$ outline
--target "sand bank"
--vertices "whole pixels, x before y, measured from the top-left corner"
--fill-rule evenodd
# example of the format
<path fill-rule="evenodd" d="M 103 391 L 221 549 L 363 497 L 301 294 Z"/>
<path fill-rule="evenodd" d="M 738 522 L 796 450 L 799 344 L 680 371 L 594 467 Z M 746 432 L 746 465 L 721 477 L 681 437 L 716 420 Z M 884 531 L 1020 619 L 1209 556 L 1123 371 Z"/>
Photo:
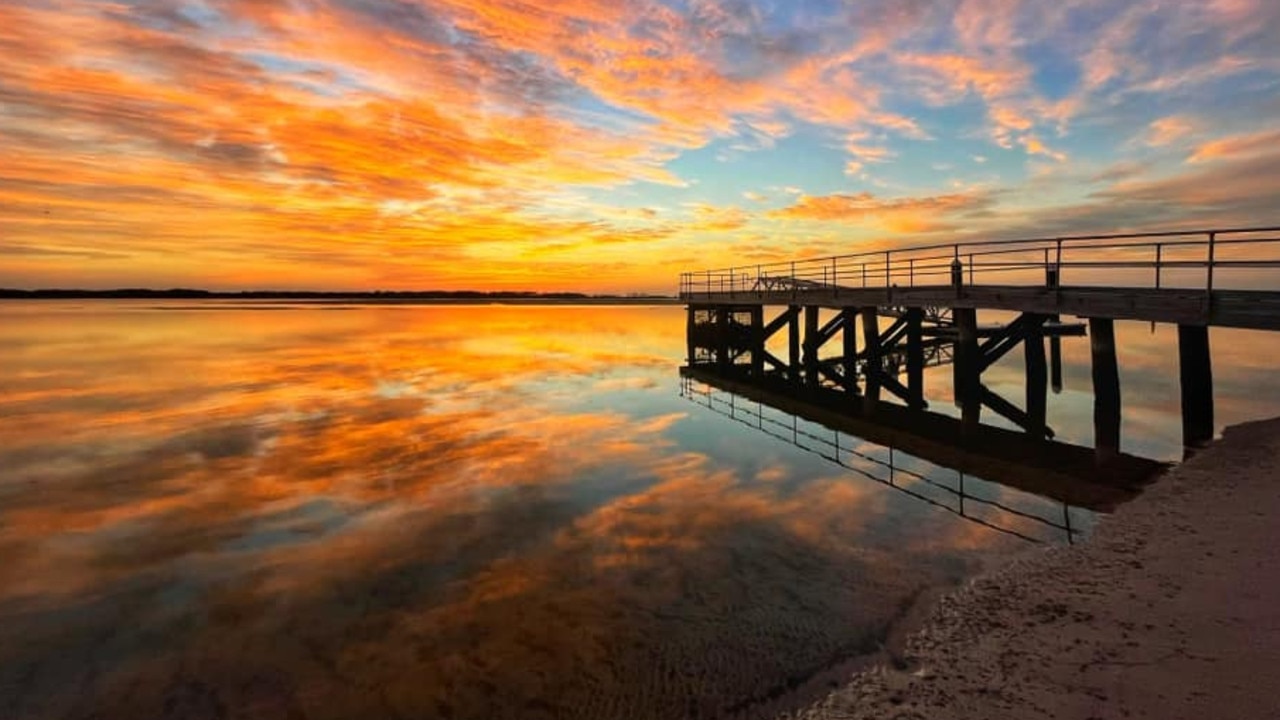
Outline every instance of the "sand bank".
<path fill-rule="evenodd" d="M 988 719 L 1073 718 L 1280 718 L 1280 419 L 1231 427 L 1224 438 L 1167 474 L 1136 500 L 1102 522 L 1093 537 L 1083 545 L 1032 551 L 940 600 L 923 627 L 908 638 L 899 667 L 880 667 L 861 673 L 820 702 L 793 716 L 811 720 L 870 718 Z"/>

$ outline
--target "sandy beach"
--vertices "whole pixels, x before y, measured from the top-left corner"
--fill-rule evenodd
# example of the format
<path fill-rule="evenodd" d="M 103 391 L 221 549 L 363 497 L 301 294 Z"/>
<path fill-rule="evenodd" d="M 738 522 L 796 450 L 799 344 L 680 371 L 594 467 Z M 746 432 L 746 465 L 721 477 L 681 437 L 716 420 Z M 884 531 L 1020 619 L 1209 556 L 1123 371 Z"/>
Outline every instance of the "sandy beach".
<path fill-rule="evenodd" d="M 818 703 L 792 716 L 806 720 L 849 720 L 860 718 L 998 719 L 1223 718 L 1280 718 L 1276 681 L 1280 676 L 1280 475 L 1280 419 L 1229 427 L 1223 438 L 1167 474 L 1141 496 L 1104 520 L 1090 540 L 1079 546 L 1032 550 L 942 599 L 920 629 L 909 637 L 895 662 L 860 673 Z"/>

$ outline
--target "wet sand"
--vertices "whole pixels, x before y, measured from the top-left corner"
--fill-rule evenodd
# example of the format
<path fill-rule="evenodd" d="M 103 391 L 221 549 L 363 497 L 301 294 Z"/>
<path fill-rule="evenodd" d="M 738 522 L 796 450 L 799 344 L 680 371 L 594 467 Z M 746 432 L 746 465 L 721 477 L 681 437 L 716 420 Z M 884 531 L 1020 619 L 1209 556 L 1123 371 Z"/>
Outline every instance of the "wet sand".
<path fill-rule="evenodd" d="M 1229 427 L 1224 438 L 1161 478 L 1146 493 L 1102 522 L 1093 537 L 1083 545 L 1030 551 L 941 600 L 919 631 L 911 635 L 897 661 L 863 672 L 813 706 L 791 716 L 811 720 L 851 720 L 857 718 L 999 719 L 1061 718 L 1280 718 L 1280 541 L 1280 419 Z"/>

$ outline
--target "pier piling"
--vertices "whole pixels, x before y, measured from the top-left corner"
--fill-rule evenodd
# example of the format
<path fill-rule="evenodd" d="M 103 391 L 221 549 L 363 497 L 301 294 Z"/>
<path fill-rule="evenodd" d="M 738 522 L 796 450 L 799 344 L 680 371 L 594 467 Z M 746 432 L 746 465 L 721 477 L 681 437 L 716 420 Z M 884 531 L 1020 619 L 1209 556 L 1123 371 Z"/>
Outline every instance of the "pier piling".
<path fill-rule="evenodd" d="M 1180 387 L 1181 391 L 1181 408 L 1184 444 L 1188 447 L 1199 447 L 1212 440 L 1214 433 L 1213 385 L 1208 330 L 1207 326 L 1179 325 L 1178 330 Z"/>

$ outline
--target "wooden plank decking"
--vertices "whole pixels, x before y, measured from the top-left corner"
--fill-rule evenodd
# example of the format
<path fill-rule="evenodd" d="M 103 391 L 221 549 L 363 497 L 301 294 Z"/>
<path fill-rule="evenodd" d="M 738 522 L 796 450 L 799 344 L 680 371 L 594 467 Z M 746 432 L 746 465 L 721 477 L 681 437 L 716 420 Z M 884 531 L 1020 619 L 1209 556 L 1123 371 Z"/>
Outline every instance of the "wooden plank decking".
<path fill-rule="evenodd" d="M 735 292 L 687 292 L 681 297 L 689 306 L 778 305 L 818 306 L 836 309 L 854 307 L 939 306 L 1024 312 L 1171 323 L 1186 325 L 1205 325 L 1266 330 L 1280 330 L 1280 291 L 1236 290 L 1201 290 L 1076 286 L 1055 288 L 1028 286 L 983 285 L 955 287 L 942 285 L 887 288 L 816 287 L 766 291 L 739 290 Z"/>

